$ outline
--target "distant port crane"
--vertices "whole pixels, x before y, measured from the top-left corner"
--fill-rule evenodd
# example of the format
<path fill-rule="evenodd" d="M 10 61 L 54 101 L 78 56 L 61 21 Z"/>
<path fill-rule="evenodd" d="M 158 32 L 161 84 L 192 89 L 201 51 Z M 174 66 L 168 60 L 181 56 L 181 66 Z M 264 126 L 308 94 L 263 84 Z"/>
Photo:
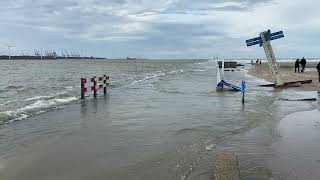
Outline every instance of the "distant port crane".
<path fill-rule="evenodd" d="M 6 45 L 8 49 L 8 56 L 10 60 L 11 58 L 11 48 L 16 46 L 12 45 L 6 44 Z"/>

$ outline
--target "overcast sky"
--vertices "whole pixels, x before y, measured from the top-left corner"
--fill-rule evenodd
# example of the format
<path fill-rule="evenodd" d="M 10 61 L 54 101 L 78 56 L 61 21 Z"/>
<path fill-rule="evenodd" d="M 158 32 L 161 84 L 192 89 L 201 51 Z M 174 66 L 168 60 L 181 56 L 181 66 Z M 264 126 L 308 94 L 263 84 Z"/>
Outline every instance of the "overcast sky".
<path fill-rule="evenodd" d="M 55 49 L 59 54 L 64 49 L 78 51 L 85 55 L 92 55 L 108 57 L 124 57 L 128 56 L 150 58 L 209 58 L 214 56 L 250 58 L 257 57 L 264 57 L 263 50 L 259 46 L 247 48 L 244 40 L 258 36 L 261 31 L 269 30 L 276 31 L 283 30 L 285 37 L 272 42 L 276 57 L 320 57 L 320 42 L 316 40 L 320 38 L 320 1 L 309 0 L 177 0 L 49 0 L 0 0 L 0 54 L 7 54 L 6 44 L 14 45 L 13 52 L 19 53 L 38 48 Z"/>

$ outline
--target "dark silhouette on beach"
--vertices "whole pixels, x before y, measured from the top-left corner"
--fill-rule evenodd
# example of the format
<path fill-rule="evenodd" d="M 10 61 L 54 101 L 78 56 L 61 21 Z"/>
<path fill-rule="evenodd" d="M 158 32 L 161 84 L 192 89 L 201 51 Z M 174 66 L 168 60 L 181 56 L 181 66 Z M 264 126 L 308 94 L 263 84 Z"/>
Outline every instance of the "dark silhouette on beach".
<path fill-rule="evenodd" d="M 306 65 L 306 59 L 304 57 L 300 60 L 301 68 L 301 72 L 303 73 L 305 69 Z"/>
<path fill-rule="evenodd" d="M 300 62 L 298 58 L 295 62 L 295 73 L 297 73 L 297 69 L 299 74 L 300 72 Z"/>
<path fill-rule="evenodd" d="M 320 81 L 320 61 L 316 67 L 318 71 L 319 83 Z"/>

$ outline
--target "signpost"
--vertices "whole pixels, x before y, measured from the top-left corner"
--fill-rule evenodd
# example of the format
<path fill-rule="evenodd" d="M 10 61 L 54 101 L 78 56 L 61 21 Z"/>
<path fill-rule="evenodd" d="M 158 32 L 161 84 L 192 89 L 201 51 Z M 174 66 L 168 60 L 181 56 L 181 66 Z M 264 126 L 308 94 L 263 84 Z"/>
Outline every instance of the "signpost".
<path fill-rule="evenodd" d="M 268 62 L 268 64 L 271 70 L 273 81 L 274 81 L 276 86 L 280 86 L 284 85 L 283 80 L 282 82 L 281 76 L 279 71 L 279 67 L 276 61 L 275 55 L 274 55 L 272 47 L 270 41 L 285 37 L 284 36 L 283 33 L 283 31 L 281 31 L 273 33 L 272 34 L 270 30 L 263 32 L 260 33 L 260 37 L 257 37 L 252 39 L 246 40 L 247 47 L 259 44 L 261 48 L 261 46 L 263 46 Z"/>

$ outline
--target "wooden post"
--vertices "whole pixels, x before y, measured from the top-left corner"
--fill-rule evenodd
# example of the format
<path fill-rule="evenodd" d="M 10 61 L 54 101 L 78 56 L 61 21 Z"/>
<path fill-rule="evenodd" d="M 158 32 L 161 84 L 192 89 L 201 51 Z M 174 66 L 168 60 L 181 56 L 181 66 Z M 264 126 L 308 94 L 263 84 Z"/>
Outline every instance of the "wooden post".
<path fill-rule="evenodd" d="M 81 78 L 81 99 L 85 99 L 85 87 L 86 79 L 85 78 Z"/>
<path fill-rule="evenodd" d="M 106 75 L 102 76 L 104 77 L 103 83 L 105 87 L 104 88 L 104 95 L 106 95 L 107 91 L 107 86 L 106 88 L 107 84 L 107 76 Z"/>

